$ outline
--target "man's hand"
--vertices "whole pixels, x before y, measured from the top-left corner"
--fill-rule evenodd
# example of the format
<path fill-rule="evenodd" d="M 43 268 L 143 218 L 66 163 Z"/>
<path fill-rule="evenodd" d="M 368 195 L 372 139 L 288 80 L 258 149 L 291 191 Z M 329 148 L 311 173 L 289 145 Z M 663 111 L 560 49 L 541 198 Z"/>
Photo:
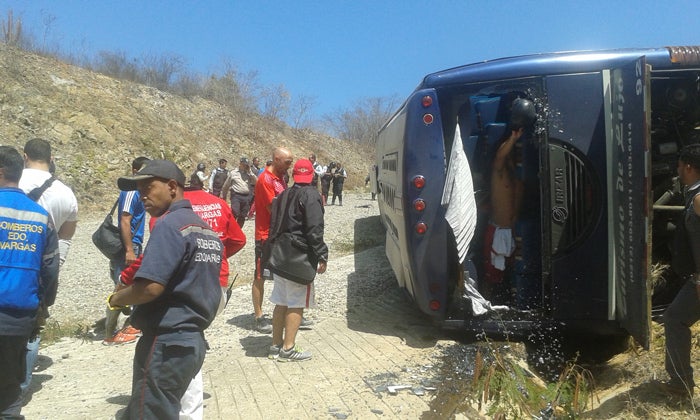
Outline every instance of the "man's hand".
<path fill-rule="evenodd" d="M 321 274 L 325 272 L 327 268 L 327 262 L 325 261 L 321 261 L 318 263 L 317 272 L 319 274 Z"/>
<path fill-rule="evenodd" d="M 516 130 L 512 130 L 512 132 L 510 138 L 513 140 L 517 140 L 522 136 L 524 132 L 524 128 L 520 128 Z"/>
<path fill-rule="evenodd" d="M 128 266 L 135 262 L 137 258 L 133 250 L 133 247 L 129 247 L 126 249 L 125 256 L 125 265 Z"/>

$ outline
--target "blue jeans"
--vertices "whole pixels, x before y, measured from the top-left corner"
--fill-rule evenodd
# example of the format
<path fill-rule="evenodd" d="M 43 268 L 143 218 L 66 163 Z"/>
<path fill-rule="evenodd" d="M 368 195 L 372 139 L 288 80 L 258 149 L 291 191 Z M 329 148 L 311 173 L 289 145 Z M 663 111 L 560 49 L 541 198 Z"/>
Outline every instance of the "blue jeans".
<path fill-rule="evenodd" d="M 698 300 L 697 287 L 690 279 L 682 287 L 663 315 L 666 343 L 665 368 L 673 383 L 690 388 L 694 387 L 693 372 L 691 365 L 691 336 L 690 327 L 700 319 L 700 301 Z"/>
<path fill-rule="evenodd" d="M 26 370 L 24 382 L 22 382 L 21 387 L 22 395 L 25 395 L 29 387 L 31 382 L 33 369 L 37 358 L 40 346 L 40 340 L 41 342 L 40 334 L 37 334 L 34 338 L 29 340 L 26 347 L 27 351 L 25 360 L 26 366 Z"/>

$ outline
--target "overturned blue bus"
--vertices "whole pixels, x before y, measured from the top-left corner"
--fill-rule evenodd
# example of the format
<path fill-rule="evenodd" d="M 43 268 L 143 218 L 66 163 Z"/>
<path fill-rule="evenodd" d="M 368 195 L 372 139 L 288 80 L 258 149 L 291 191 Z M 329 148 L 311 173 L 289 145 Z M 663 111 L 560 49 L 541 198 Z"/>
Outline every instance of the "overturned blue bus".
<path fill-rule="evenodd" d="M 676 174 L 677 153 L 683 145 L 700 141 L 700 46 L 555 53 L 512 57 L 468 65 L 429 74 L 378 133 L 376 148 L 377 177 L 376 182 L 381 219 L 386 229 L 386 254 L 400 286 L 406 290 L 420 309 L 444 327 L 481 332 L 526 332 L 536 324 L 554 323 L 570 329 L 599 335 L 631 334 L 646 349 L 650 344 L 652 304 L 669 302 L 680 280 L 670 266 L 674 222 L 682 206 Z M 504 276 L 506 294 L 499 303 L 517 310 L 518 317 L 478 315 L 458 304 L 466 277 L 472 278 L 477 291 L 483 291 L 487 259 L 484 240 L 490 220 L 493 161 L 501 144 L 511 131 L 511 106 L 515 98 L 524 98 L 536 105 L 537 121 L 520 136 L 513 151 L 513 177 L 520 189 L 516 220 L 512 229 L 515 247 Z M 460 255 L 453 227 L 445 219 L 450 204 L 443 205 L 446 180 L 456 175 L 450 173 L 453 147 L 462 147 L 468 161 L 470 190 L 475 208 L 473 235 L 466 255 Z M 521 309 L 523 295 L 529 299 Z"/>

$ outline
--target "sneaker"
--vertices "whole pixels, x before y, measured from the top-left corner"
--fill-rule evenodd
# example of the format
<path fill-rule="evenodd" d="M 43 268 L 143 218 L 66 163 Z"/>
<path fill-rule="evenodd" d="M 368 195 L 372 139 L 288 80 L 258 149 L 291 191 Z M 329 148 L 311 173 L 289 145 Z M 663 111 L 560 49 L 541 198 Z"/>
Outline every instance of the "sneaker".
<path fill-rule="evenodd" d="M 268 352 L 268 359 L 273 360 L 274 360 L 278 359 L 280 351 L 282 347 L 282 344 L 281 344 L 277 346 L 271 345 Z"/>
<path fill-rule="evenodd" d="M 314 322 L 313 320 L 302 317 L 302 320 L 299 329 L 302 330 L 311 330 L 314 324 Z"/>
<path fill-rule="evenodd" d="M 139 330 L 130 325 L 125 326 L 127 327 L 122 328 L 121 332 L 125 334 L 131 335 L 135 335 L 139 337 L 143 335 L 141 330 Z"/>
<path fill-rule="evenodd" d="M 139 339 L 141 333 L 135 334 L 129 334 L 124 332 L 124 329 L 122 329 L 112 336 L 112 337 L 104 339 L 102 342 L 103 345 L 113 345 L 126 344 L 130 343 L 135 342 Z"/>
<path fill-rule="evenodd" d="M 264 334 L 268 334 L 272 333 L 273 328 L 271 323 L 269 319 L 263 315 L 259 318 L 255 318 L 254 323 L 254 329 L 260 333 Z"/>
<path fill-rule="evenodd" d="M 278 358 L 277 359 L 278 362 L 282 362 L 303 361 L 308 360 L 312 358 L 312 354 L 308 351 L 304 351 L 297 346 L 296 346 L 288 350 L 280 349 Z"/>

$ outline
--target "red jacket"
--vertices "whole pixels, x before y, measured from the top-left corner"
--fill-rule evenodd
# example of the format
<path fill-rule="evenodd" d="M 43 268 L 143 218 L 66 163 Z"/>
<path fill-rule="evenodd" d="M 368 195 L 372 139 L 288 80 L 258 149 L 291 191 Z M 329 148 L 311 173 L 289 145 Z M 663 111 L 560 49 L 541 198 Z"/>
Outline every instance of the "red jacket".
<path fill-rule="evenodd" d="M 191 202 L 194 212 L 216 232 L 224 246 L 224 257 L 222 261 L 220 275 L 220 285 L 225 288 L 228 284 L 229 271 L 228 258 L 243 248 L 246 243 L 246 237 L 237 223 L 228 204 L 223 200 L 202 190 L 186 190 L 183 197 Z M 133 283 L 134 276 L 140 267 L 143 253 L 134 263 L 124 269 L 121 274 L 121 282 L 128 285 Z M 157 226 L 156 219 L 152 217 L 149 222 L 149 227 L 151 231 Z"/>

